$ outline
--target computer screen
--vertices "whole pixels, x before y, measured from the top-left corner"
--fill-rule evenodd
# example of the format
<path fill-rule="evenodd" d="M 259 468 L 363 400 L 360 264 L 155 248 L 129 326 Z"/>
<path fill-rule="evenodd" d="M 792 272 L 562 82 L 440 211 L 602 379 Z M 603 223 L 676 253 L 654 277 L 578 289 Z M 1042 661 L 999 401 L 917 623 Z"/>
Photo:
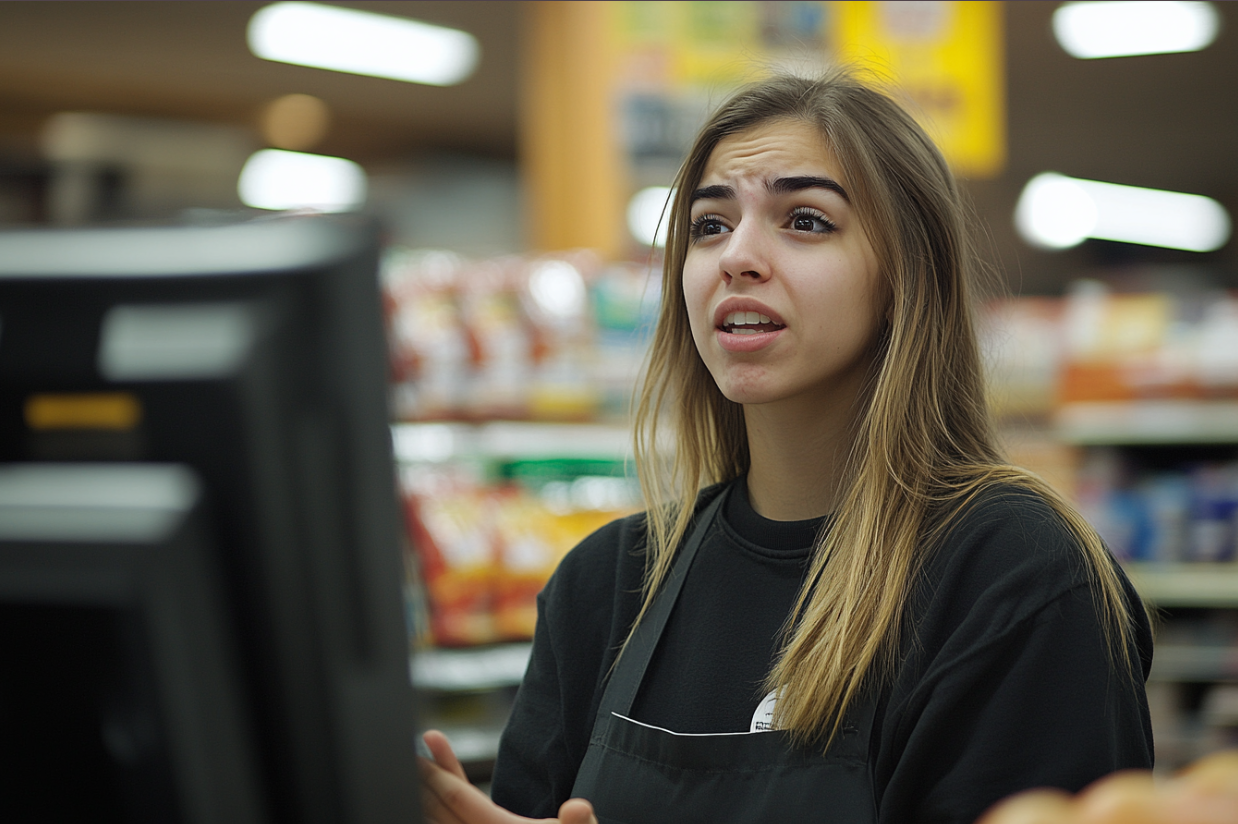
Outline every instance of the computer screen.
<path fill-rule="evenodd" d="M 21 821 L 416 822 L 415 723 L 402 590 L 404 580 L 387 402 L 387 361 L 377 277 L 380 232 L 359 216 L 270 217 L 222 225 L 0 231 L 0 820 Z"/>

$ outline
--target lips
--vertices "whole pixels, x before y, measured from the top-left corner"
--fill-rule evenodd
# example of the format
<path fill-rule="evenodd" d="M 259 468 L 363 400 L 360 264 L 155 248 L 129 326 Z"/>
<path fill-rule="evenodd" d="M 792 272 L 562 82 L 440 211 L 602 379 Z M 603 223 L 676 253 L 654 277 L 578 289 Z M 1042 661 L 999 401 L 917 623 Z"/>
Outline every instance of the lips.
<path fill-rule="evenodd" d="M 782 318 L 773 310 L 760 302 L 746 298 L 731 298 L 722 302 L 714 312 L 716 342 L 725 350 L 734 353 L 746 353 L 755 352 L 773 343 L 786 327 Z"/>
<path fill-rule="evenodd" d="M 748 335 L 774 331 L 784 327 L 780 324 L 774 323 L 769 316 L 753 311 L 738 311 L 727 314 L 721 329 L 731 334 Z"/>
<path fill-rule="evenodd" d="M 774 332 L 786 327 L 784 321 L 775 311 L 756 301 L 748 299 L 729 299 L 721 304 L 715 312 L 715 327 L 726 334 L 747 335 Z"/>

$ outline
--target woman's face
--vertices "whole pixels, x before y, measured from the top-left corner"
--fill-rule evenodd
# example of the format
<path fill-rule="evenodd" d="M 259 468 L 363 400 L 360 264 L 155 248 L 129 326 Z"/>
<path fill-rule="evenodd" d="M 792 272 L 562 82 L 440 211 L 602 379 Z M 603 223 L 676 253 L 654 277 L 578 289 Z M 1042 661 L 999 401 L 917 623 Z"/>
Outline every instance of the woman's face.
<path fill-rule="evenodd" d="M 846 175 L 816 127 L 798 120 L 774 120 L 723 140 L 713 149 L 690 207 L 691 230 L 682 283 L 693 338 L 700 354 L 724 396 L 741 404 L 770 404 L 788 401 L 850 406 L 862 386 L 884 310 L 875 253 L 848 200 Z"/>

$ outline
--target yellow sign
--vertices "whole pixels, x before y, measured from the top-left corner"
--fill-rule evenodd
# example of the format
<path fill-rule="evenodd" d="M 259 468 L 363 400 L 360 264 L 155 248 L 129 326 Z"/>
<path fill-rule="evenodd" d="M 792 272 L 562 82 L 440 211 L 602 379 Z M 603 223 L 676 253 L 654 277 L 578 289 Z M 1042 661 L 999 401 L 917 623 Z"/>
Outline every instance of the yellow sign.
<path fill-rule="evenodd" d="M 842 0 L 833 4 L 834 53 L 840 61 L 870 69 L 889 80 L 906 95 L 906 103 L 936 141 L 953 168 L 962 176 L 989 177 L 999 174 L 1005 163 L 1005 131 L 1003 34 L 1001 2 L 950 2 L 943 0 L 884 2 Z"/>
<path fill-rule="evenodd" d="M 702 86 L 727 89 L 753 79 L 764 58 L 761 36 L 761 4 L 752 2 L 720 2 L 716 0 L 698 0 L 694 2 L 637 2 L 627 0 L 614 5 L 619 18 L 616 30 L 625 62 L 665 89 L 680 89 L 686 86 Z M 643 79 L 620 77 L 625 82 Z"/>
<path fill-rule="evenodd" d="M 953 167 L 962 176 L 989 177 L 1002 172 L 1006 154 L 1002 3 L 985 0 L 958 3 L 951 0 L 838 0 L 834 2 L 624 2 L 613 4 L 616 45 L 621 67 L 616 79 L 621 88 L 681 99 L 708 90 L 709 106 L 699 106 L 698 119 L 727 91 L 779 68 L 812 72 L 814 66 L 837 62 L 873 71 L 902 93 L 906 104 L 934 138 Z"/>

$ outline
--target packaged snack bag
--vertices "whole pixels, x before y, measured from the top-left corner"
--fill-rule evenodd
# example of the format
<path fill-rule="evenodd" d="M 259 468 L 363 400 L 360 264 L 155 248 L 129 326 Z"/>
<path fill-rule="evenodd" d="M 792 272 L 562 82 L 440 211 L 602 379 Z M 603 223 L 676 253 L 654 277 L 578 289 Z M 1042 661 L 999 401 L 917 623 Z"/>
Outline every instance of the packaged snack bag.
<path fill-rule="evenodd" d="M 497 567 L 489 497 L 483 489 L 467 480 L 428 469 L 420 469 L 415 478 L 405 482 L 405 502 L 411 539 L 420 560 L 429 609 L 432 639 L 438 646 L 466 646 L 493 642 L 497 638 L 493 618 L 493 598 Z"/>

